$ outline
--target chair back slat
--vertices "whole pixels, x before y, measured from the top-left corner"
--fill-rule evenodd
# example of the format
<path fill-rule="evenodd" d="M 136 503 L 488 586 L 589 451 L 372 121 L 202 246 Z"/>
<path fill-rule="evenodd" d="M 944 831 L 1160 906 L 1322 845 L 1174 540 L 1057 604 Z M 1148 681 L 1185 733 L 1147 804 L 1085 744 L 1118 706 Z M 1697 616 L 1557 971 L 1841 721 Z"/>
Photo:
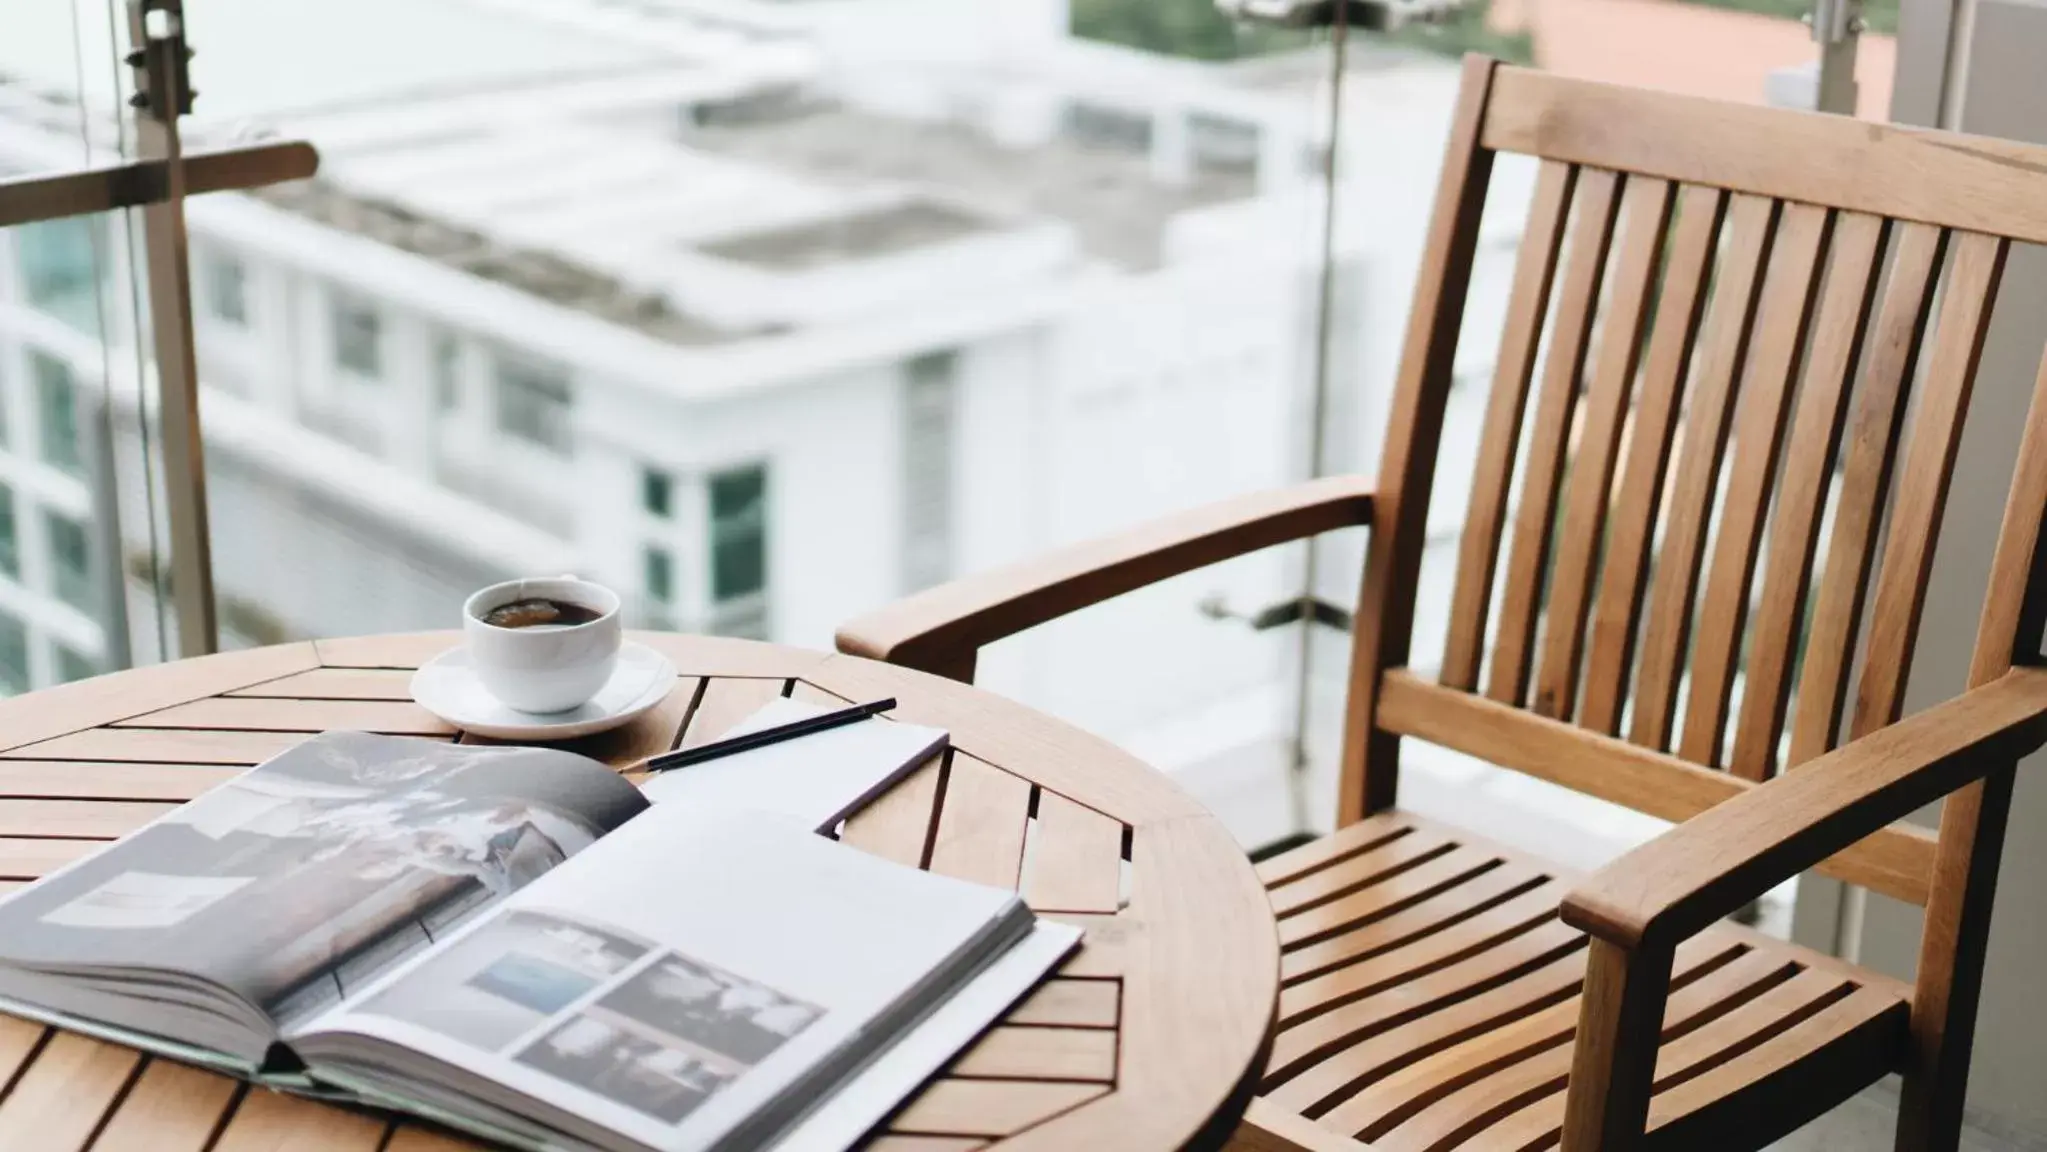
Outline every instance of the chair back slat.
<path fill-rule="evenodd" d="M 1731 461 L 1704 598 L 1695 615 L 1707 626 L 1695 627 L 1684 728 L 1678 751 L 1683 757 L 1708 766 L 1719 766 L 1724 726 L 1750 601 L 1750 589 L 1787 421 L 1792 384 L 1815 307 L 1824 253 L 1832 225 L 1831 212 L 1813 205 L 1793 204 L 1783 207 L 1764 288 L 1758 335 L 1740 385 Z"/>
<path fill-rule="evenodd" d="M 1493 579 L 1529 387 L 1533 376 L 1577 172 L 1573 165 L 1544 161 L 1538 176 L 1526 228 L 1523 232 L 1479 448 L 1458 565 L 1458 573 L 1441 676 L 1444 683 L 1467 690 L 1476 687 L 1493 587 Z"/>
<path fill-rule="evenodd" d="M 1675 228 L 1627 446 L 1627 459 L 1612 516 L 1592 621 L 1580 724 L 1610 736 L 1618 731 L 1643 599 L 1657 512 L 1660 506 L 1685 383 L 1707 298 L 1706 288 L 1728 198 L 1717 189 L 1688 185 L 1679 198 Z"/>
<path fill-rule="evenodd" d="M 1898 718 L 1955 457 L 2009 243 L 2004 237 L 1969 232 L 1957 236 L 1933 336 L 1934 341 L 1891 516 L 1891 526 L 1877 580 L 1865 660 L 1850 731 L 1851 739 L 1892 723 Z"/>
<path fill-rule="evenodd" d="M 1600 325 L 1600 347 L 1584 402 L 1584 420 L 1573 459 L 1573 475 L 1551 575 L 1543 645 L 1532 707 L 1544 716 L 1569 717 L 1575 705 L 1586 615 L 1622 432 L 1640 359 L 1642 339 L 1672 205 L 1672 186 L 1665 180 L 1638 177 L 1627 180 L 1622 207 L 1622 236 L 1608 301 Z"/>
<path fill-rule="evenodd" d="M 1646 747 L 1666 749 L 1672 729 L 1681 668 L 1690 635 L 1693 601 L 1732 411 L 1733 384 L 1740 364 L 1745 360 L 1766 260 L 1776 222 L 1776 205 L 1765 198 L 1734 196 L 1728 223 L 1729 238 L 1718 271 L 1696 383 L 1689 396 L 1678 466 L 1665 514 L 1665 526 L 1641 638 L 1630 740 Z"/>
<path fill-rule="evenodd" d="M 1620 177 L 1607 170 L 1587 170 L 1580 173 L 1562 286 L 1555 304 L 1555 312 L 1516 513 L 1487 695 L 1503 703 L 1520 704 L 1525 696 L 1553 532 L 1552 526 L 1578 402 L 1579 385 L 1599 301 L 1619 199 Z"/>
<path fill-rule="evenodd" d="M 2047 243 L 2047 175 L 2037 146 L 1988 138 L 1854 121 L 1829 121 L 1807 113 L 1579 81 L 1530 69 L 1501 68 L 1495 81 L 1481 141 L 1488 150 L 1524 154 L 1884 216 L 2000 235 L 2033 243 Z"/>
<path fill-rule="evenodd" d="M 1891 244 L 1894 254 L 1880 312 L 1870 337 L 1863 370 L 1846 429 L 1833 526 L 1808 628 L 1787 763 L 1794 766 L 1827 751 L 1836 741 L 1874 559 L 1884 497 L 1888 490 L 1906 408 L 1906 392 L 1917 360 L 1947 242 L 1946 230 L 1915 223 L 1899 225 Z"/>
<path fill-rule="evenodd" d="M 1747 780 L 1763 780 L 1772 773 L 1785 717 L 1792 664 L 1798 647 L 1798 620 L 1808 593 L 1819 528 L 1846 408 L 1846 400 L 1878 285 L 1881 251 L 1889 224 L 1880 217 L 1845 212 L 1836 219 L 1828 277 L 1801 385 L 1764 561 L 1766 569 L 1757 606 L 1730 769 Z"/>

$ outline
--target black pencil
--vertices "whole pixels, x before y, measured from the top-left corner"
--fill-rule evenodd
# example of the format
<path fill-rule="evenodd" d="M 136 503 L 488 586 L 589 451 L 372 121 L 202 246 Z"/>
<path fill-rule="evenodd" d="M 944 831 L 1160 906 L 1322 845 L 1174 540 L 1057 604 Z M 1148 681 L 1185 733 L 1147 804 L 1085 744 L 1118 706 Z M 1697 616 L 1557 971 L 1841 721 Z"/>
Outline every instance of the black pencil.
<path fill-rule="evenodd" d="M 884 699 L 850 706 L 845 708 L 702 745 L 695 748 L 671 752 L 651 757 L 644 762 L 644 770 L 652 772 L 666 771 L 816 733 L 863 720 L 896 707 L 895 698 Z"/>

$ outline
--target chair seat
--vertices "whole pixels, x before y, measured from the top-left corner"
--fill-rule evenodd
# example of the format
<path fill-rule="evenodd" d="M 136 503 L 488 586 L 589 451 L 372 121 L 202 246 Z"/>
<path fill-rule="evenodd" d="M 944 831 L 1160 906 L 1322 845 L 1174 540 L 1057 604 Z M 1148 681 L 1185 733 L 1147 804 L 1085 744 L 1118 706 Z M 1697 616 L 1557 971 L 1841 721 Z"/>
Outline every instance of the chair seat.
<path fill-rule="evenodd" d="M 1434 821 L 1397 811 L 1379 815 L 1262 863 L 1259 868 L 1278 915 L 1283 967 L 1278 1029 L 1260 1100 L 1380 1152 L 1546 1149 L 1559 1139 L 1587 938 L 1558 919 L 1558 905 L 1573 879 L 1566 871 Z M 1896 981 L 1726 923 L 1684 943 L 1676 954 L 1651 1109 L 1651 1148 L 1753 1148 L 1789 1130 L 1897 1067 L 1905 1052 L 1909 989 Z"/>

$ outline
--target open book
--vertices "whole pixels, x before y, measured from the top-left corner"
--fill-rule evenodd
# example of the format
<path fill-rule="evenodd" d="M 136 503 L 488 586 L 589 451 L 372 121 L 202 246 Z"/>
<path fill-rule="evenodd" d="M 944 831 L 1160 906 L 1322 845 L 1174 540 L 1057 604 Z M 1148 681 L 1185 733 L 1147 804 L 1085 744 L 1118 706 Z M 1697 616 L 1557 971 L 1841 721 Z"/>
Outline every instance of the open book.
<path fill-rule="evenodd" d="M 525 1147 L 665 1150 L 844 1146 L 862 1133 L 1072 948 L 1073 929 L 1037 922 L 1014 894 L 905 868 L 816 836 L 814 823 L 738 805 L 745 795 L 727 787 L 721 803 L 694 802 L 683 785 L 657 805 L 604 766 L 563 751 L 480 747 L 352 733 L 320 735 L 0 903 L 0 1008 L 294 1091 L 388 1105 Z"/>

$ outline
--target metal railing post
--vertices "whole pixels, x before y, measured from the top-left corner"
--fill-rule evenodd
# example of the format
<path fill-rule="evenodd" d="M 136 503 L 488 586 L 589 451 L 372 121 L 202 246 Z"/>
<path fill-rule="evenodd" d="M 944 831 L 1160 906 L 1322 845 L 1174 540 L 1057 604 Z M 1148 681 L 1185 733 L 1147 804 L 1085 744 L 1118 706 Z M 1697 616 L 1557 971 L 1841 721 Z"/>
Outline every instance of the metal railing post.
<path fill-rule="evenodd" d="M 181 657 L 203 655 L 217 650 L 218 640 L 190 291 L 189 259 L 183 201 L 186 189 L 177 119 L 189 110 L 192 94 L 185 66 L 190 54 L 184 39 L 182 0 L 128 0 L 132 52 L 127 61 L 136 69 L 137 139 L 141 158 L 165 162 L 164 197 L 142 208 L 151 325 L 157 369 L 165 499 L 171 546 L 171 592 Z"/>

